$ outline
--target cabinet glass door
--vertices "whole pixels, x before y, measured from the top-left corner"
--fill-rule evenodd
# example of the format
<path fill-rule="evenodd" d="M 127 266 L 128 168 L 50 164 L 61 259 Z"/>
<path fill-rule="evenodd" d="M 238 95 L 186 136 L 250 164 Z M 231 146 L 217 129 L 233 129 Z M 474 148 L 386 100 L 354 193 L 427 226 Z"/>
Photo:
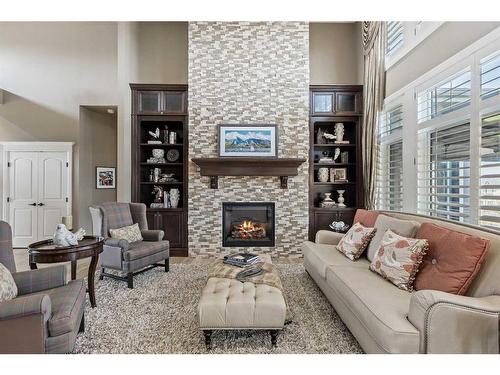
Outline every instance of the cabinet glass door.
<path fill-rule="evenodd" d="M 177 92 L 169 91 L 163 93 L 163 100 L 165 112 L 170 113 L 184 113 L 185 110 L 184 105 L 184 98 L 185 92 Z"/>
<path fill-rule="evenodd" d="M 358 108 L 357 97 L 358 93 L 343 92 L 345 93 L 336 93 L 336 106 L 335 110 L 336 114 L 356 114 L 361 110 Z"/>
<path fill-rule="evenodd" d="M 331 93 L 314 93 L 313 96 L 313 112 L 317 114 L 332 114 L 333 112 L 333 94 Z"/>
<path fill-rule="evenodd" d="M 138 105 L 139 113 L 147 113 L 154 114 L 162 112 L 161 103 L 161 91 L 140 91 L 138 94 Z"/>

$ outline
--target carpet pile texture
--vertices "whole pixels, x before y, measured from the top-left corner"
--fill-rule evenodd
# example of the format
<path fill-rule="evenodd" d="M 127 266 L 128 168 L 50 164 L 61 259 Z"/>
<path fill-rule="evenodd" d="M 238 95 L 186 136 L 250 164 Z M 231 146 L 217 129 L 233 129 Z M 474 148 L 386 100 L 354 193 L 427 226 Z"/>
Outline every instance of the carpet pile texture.
<path fill-rule="evenodd" d="M 306 273 L 302 264 L 277 263 L 287 300 L 294 316 L 294 321 L 279 333 L 277 348 L 272 348 L 268 331 L 214 331 L 212 338 L 212 348 L 209 352 L 205 346 L 203 336 L 198 327 L 196 312 L 201 290 L 205 284 L 210 267 L 208 263 L 172 264 L 169 273 L 164 273 L 160 267 L 134 277 L 134 290 L 127 289 L 126 283 L 106 278 L 100 281 L 96 276 L 96 288 L 97 308 L 92 309 L 87 301 L 85 315 L 86 331 L 78 335 L 74 353 L 148 353 L 152 354 L 183 353 L 195 354 L 200 353 L 224 354 L 271 353 L 291 353 L 304 354 L 309 353 L 342 354 L 362 353 L 361 348 L 312 279 Z"/>

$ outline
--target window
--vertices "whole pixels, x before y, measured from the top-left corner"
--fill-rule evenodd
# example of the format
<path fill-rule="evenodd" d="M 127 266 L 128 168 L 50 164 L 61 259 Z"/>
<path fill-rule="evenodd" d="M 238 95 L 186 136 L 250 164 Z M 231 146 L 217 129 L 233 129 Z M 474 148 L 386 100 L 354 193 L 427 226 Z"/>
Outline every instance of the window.
<path fill-rule="evenodd" d="M 423 122 L 442 115 L 456 110 L 469 104 L 471 99 L 471 76 L 470 67 L 467 70 L 463 71 L 435 86 L 418 94 L 418 111 L 417 116 L 419 124 Z"/>
<path fill-rule="evenodd" d="M 428 215 L 463 222 L 469 222 L 470 216 L 470 123 L 464 123 L 422 134 L 419 146 L 418 191 L 418 212 Z"/>
<path fill-rule="evenodd" d="M 386 45 L 385 68 L 387 70 L 396 63 L 430 35 L 441 26 L 443 22 L 405 21 L 407 22 L 395 21 L 386 22 Z"/>
<path fill-rule="evenodd" d="M 386 54 L 390 56 L 396 52 L 399 48 L 403 46 L 404 39 L 403 26 L 403 22 L 397 21 L 387 22 L 387 49 Z"/>
<path fill-rule="evenodd" d="M 402 140 L 383 146 L 381 158 L 379 165 L 378 177 L 380 189 L 377 195 L 377 206 L 381 209 L 395 211 L 401 211 L 403 208 L 403 151 L 402 153 L 403 145 Z"/>
<path fill-rule="evenodd" d="M 403 124 L 403 106 L 400 104 L 387 111 L 382 114 L 380 124 L 380 136 L 385 137 L 383 136 L 389 135 L 393 133 L 397 130 L 402 128 Z"/>
<path fill-rule="evenodd" d="M 482 119 L 481 129 L 480 168 L 480 199 L 479 224 L 483 226 L 500 229 L 500 114 L 496 114 Z"/>
<path fill-rule="evenodd" d="M 500 93 L 500 54 L 495 55 L 497 56 L 491 57 L 491 56 L 481 61 L 481 98 L 484 99 L 496 95 Z"/>

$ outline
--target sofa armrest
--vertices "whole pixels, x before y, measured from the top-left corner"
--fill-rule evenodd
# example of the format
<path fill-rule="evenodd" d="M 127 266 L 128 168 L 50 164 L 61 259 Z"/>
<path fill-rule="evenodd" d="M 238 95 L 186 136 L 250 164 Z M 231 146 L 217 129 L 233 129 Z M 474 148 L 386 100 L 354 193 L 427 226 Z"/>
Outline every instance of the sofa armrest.
<path fill-rule="evenodd" d="M 141 234 L 143 238 L 144 241 L 159 241 L 163 240 L 164 236 L 164 231 L 160 230 L 141 230 Z"/>
<path fill-rule="evenodd" d="M 33 270 L 14 273 L 13 277 L 18 289 L 18 295 L 24 295 L 55 288 L 66 285 L 66 266 L 62 265 Z"/>
<path fill-rule="evenodd" d="M 344 233 L 333 232 L 331 231 L 325 230 L 321 230 L 316 233 L 315 243 L 319 244 L 336 245 L 338 244 L 341 239 L 344 235 Z"/>
<path fill-rule="evenodd" d="M 420 351 L 426 353 L 499 353 L 499 334 L 500 296 L 494 295 L 480 298 L 463 296 L 432 290 L 422 290 L 413 293 L 410 302 L 408 320 L 419 330 L 421 338 L 420 343 Z"/>
<path fill-rule="evenodd" d="M 0 302 L 0 321 L 22 317 L 35 314 L 41 314 L 43 317 L 43 322 L 46 324 L 51 316 L 51 300 L 49 296 L 45 294 L 35 294 L 31 295 L 22 296 L 6 301 Z"/>
<path fill-rule="evenodd" d="M 123 253 L 124 252 L 127 251 L 129 247 L 129 243 L 127 240 L 123 239 L 111 238 L 107 238 L 104 243 L 105 246 L 116 247 L 121 248 Z"/>

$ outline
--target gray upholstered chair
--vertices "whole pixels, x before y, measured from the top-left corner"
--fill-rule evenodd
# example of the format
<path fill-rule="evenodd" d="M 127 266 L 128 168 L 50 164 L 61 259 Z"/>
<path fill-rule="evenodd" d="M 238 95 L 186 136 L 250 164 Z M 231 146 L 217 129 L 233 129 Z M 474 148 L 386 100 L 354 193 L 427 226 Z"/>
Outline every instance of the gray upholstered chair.
<path fill-rule="evenodd" d="M 84 330 L 84 309 L 86 289 L 83 279 L 71 281 L 66 285 L 66 269 L 64 265 L 22 272 L 16 272 L 13 252 L 11 226 L 7 223 L 0 220 L 0 261 L 12 274 L 18 289 L 18 296 L 12 300 L 0 302 L 0 353 L 67 353 L 73 351 L 77 333 Z"/>
<path fill-rule="evenodd" d="M 146 215 L 146 206 L 142 203 L 105 202 L 98 206 L 89 207 L 92 218 L 94 235 L 100 235 L 106 239 L 100 259 L 102 269 L 100 279 L 102 280 L 104 276 L 123 281 L 127 281 L 129 288 L 133 289 L 133 276 L 157 266 L 165 267 L 165 272 L 169 272 L 169 241 L 163 240 L 164 232 L 160 230 L 148 230 Z M 130 243 L 123 239 L 109 238 L 109 230 L 131 225 L 138 223 L 144 241 Z M 126 277 L 120 276 L 106 272 L 106 268 L 122 271 L 126 273 Z M 161 260 L 165 264 L 158 264 Z"/>

